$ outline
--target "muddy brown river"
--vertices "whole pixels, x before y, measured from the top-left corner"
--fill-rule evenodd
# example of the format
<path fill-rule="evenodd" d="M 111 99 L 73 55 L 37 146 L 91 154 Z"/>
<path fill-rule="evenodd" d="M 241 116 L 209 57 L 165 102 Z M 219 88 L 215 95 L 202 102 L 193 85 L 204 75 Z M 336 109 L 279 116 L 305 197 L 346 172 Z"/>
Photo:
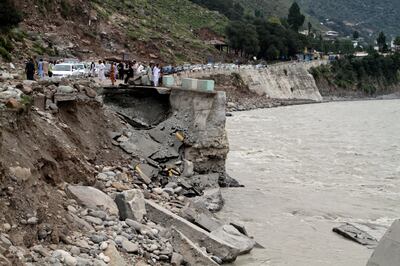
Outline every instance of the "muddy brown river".
<path fill-rule="evenodd" d="M 240 266 L 244 265 L 337 266 L 364 266 L 373 251 L 332 232 L 332 228 L 348 222 L 375 229 L 369 232 L 379 239 L 392 221 L 400 216 L 400 100 L 379 101 L 339 102 L 268 109 L 234 113 L 234 116 L 228 119 L 227 126 L 231 149 L 227 163 L 228 172 L 247 187 L 238 189 L 227 189 L 223 191 L 227 203 L 219 216 L 229 220 L 241 221 L 250 233 L 266 249 L 254 249 L 251 254 L 239 258 L 233 265 Z"/>

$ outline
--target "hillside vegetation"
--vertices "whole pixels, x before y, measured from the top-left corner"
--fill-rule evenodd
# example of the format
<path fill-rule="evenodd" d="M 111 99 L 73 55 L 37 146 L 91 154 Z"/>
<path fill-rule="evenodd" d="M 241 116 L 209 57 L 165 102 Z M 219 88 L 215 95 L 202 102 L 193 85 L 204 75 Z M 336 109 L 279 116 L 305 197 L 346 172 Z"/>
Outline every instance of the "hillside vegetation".
<path fill-rule="evenodd" d="M 400 52 L 386 57 L 376 53 L 364 58 L 347 57 L 336 61 L 329 65 L 324 65 L 310 70 L 318 84 L 322 94 L 328 95 L 345 96 L 356 96 L 361 94 L 371 96 L 386 94 L 393 92 L 398 91 L 400 87 Z"/>
<path fill-rule="evenodd" d="M 37 0 L 3 0 L 13 2 L 24 19 L 20 24 L 19 29 L 13 29 L 23 34 L 25 38 L 16 40 L 12 35 L 3 32 L 2 36 L 9 41 L 14 42 L 15 49 L 9 50 L 15 58 L 22 59 L 28 55 L 75 56 L 87 58 L 98 58 L 99 56 L 118 57 L 123 53 L 128 53 L 135 58 L 149 60 L 161 60 L 165 62 L 180 63 L 187 61 L 194 62 L 204 62 L 208 56 L 218 56 L 217 50 L 206 44 L 197 34 L 198 30 L 203 29 L 217 35 L 222 35 L 229 19 L 224 16 L 196 5 L 187 0 L 126 0 L 122 1 L 100 0 L 53 0 L 49 1 Z"/>

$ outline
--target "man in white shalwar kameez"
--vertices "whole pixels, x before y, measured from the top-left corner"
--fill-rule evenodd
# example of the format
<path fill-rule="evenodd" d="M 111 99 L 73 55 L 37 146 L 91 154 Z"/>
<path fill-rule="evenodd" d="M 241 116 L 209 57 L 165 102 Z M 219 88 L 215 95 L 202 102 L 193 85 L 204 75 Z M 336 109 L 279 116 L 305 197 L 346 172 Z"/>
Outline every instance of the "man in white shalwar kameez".
<path fill-rule="evenodd" d="M 105 66 L 103 62 L 101 61 L 99 61 L 99 67 L 98 65 L 99 72 L 98 70 L 99 75 L 99 79 L 102 83 L 106 78 L 105 77 Z"/>
<path fill-rule="evenodd" d="M 153 82 L 155 87 L 158 87 L 159 84 L 160 72 L 159 64 L 156 64 L 153 69 Z"/>

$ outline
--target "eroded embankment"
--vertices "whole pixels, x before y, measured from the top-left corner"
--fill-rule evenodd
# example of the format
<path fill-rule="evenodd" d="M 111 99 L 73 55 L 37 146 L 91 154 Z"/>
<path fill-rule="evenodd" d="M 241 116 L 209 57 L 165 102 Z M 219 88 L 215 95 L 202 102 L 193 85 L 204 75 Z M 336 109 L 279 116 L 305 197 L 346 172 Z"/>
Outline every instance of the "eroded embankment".
<path fill-rule="evenodd" d="M 285 105 L 303 104 L 310 103 L 321 102 L 322 98 L 313 76 L 309 73 L 309 69 L 326 63 L 325 61 L 317 61 L 305 63 L 294 62 L 271 65 L 266 68 L 258 69 L 254 66 L 243 66 L 239 69 L 235 69 L 219 68 L 189 72 L 183 72 L 174 75 L 176 86 L 180 86 L 184 78 L 211 79 L 215 81 L 217 90 L 226 92 L 228 103 L 228 110 L 233 111 L 240 111 L 261 108 L 267 108 Z"/>
<path fill-rule="evenodd" d="M 0 112 L 0 165 L 1 169 L 0 204 L 2 211 L 0 215 L 0 262 L 5 265 L 22 265 L 28 263 L 36 265 L 51 265 L 55 263 L 66 265 L 147 265 L 175 264 L 210 265 L 234 260 L 239 254 L 250 251 L 254 244 L 239 225 L 226 225 L 211 213 L 221 209 L 223 202 L 218 186 L 232 184 L 225 172 L 225 160 L 229 149 L 225 131 L 225 109 L 226 101 L 224 92 L 206 93 L 176 90 L 161 93 L 157 90 L 137 91 L 105 91 L 105 100 L 96 95 L 94 84 L 86 81 L 62 81 L 8 83 L 0 93 L 0 100 L 6 104 Z"/>

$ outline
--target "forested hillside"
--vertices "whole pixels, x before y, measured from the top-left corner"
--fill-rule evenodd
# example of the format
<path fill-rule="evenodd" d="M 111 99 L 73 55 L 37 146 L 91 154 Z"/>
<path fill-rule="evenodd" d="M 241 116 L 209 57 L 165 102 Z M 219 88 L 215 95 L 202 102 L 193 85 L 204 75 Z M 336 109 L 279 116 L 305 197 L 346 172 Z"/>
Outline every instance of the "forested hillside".
<path fill-rule="evenodd" d="M 355 30 L 359 31 L 367 36 L 371 34 L 375 37 L 380 31 L 384 31 L 389 35 L 400 35 L 400 27 L 398 27 L 400 15 L 400 1 L 396 0 L 329 0 L 325 1 L 317 0 L 298 0 L 299 5 L 310 18 L 313 23 L 323 22 L 326 26 L 339 31 L 345 34 L 350 34 Z M 241 4 L 247 9 L 260 11 L 267 16 L 272 16 L 283 17 L 287 16 L 287 11 L 294 0 L 235 0 Z M 326 19 L 332 20 L 328 24 Z"/>
<path fill-rule="evenodd" d="M 399 21 L 400 15 L 400 1 L 396 0 L 337 0 L 331 1 L 309 0 L 299 0 L 299 4 L 311 15 L 320 19 L 320 20 L 329 19 L 342 23 L 349 28 L 376 35 L 379 31 L 383 31 L 390 35 L 400 35 Z"/>

